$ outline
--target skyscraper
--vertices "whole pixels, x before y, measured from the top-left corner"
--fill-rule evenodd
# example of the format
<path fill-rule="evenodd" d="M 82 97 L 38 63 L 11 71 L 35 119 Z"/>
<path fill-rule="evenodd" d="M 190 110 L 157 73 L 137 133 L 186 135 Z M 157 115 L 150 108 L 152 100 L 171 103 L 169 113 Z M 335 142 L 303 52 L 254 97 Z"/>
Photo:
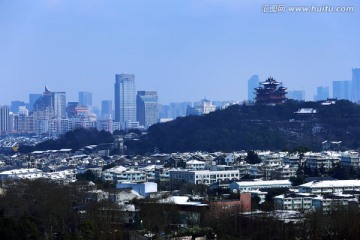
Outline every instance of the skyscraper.
<path fill-rule="evenodd" d="M 315 97 L 314 98 L 315 101 L 319 101 L 326 100 L 329 98 L 329 87 L 324 87 L 320 86 L 318 87 L 317 88 L 317 93 Z"/>
<path fill-rule="evenodd" d="M 135 74 L 116 74 L 116 81 L 114 86 L 115 88 L 115 121 L 120 122 L 122 130 L 126 128 L 126 123 L 129 121 L 136 121 L 136 97 L 135 78 Z"/>
<path fill-rule="evenodd" d="M 260 79 L 259 81 L 259 76 L 257 75 L 253 75 L 248 81 L 248 101 L 254 101 L 255 99 L 255 87 L 256 89 L 259 85 Z"/>
<path fill-rule="evenodd" d="M 53 99 L 54 113 L 56 118 L 66 118 L 66 93 L 64 92 L 54 92 L 52 93 Z"/>
<path fill-rule="evenodd" d="M 139 123 L 147 128 L 152 125 L 156 123 L 157 123 L 159 115 L 158 102 L 158 96 L 156 91 L 138 91 L 137 94 L 136 105 L 137 103 L 137 121 L 139 121 Z"/>
<path fill-rule="evenodd" d="M 110 100 L 102 100 L 102 105 L 101 112 L 102 118 L 108 119 L 111 118 L 112 114 L 112 101 Z"/>
<path fill-rule="evenodd" d="M 352 91 L 351 86 L 351 81 L 333 81 L 333 98 L 349 100 L 351 100 Z"/>
<path fill-rule="evenodd" d="M 352 99 L 355 103 L 356 102 L 360 101 L 360 68 L 353 68 L 352 71 Z"/>
<path fill-rule="evenodd" d="M 79 91 L 79 105 L 86 107 L 91 107 L 92 105 L 92 93 L 90 92 L 85 91 L 81 91 L 80 93 Z"/>
<path fill-rule="evenodd" d="M 9 129 L 9 107 L 7 106 L 0 106 L 0 134 L 8 131 Z"/>

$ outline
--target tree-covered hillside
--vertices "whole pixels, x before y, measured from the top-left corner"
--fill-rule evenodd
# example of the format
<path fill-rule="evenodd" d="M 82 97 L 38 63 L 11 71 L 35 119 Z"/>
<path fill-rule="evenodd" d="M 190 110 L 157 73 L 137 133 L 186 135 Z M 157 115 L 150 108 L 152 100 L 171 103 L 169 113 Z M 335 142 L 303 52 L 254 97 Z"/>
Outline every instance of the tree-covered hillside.
<path fill-rule="evenodd" d="M 180 117 L 173 121 L 154 125 L 149 128 L 147 135 L 137 142 L 129 144 L 129 149 L 133 152 L 140 152 L 151 151 L 156 148 L 163 152 L 177 152 L 201 150 L 206 151 L 229 151 L 246 149 L 267 149 L 274 150 L 291 149 L 301 145 L 316 150 L 321 149 L 321 142 L 325 140 L 334 141 L 343 141 L 343 147 L 358 148 L 360 144 L 360 106 L 347 101 L 342 100 L 330 105 L 323 105 L 319 102 L 300 102 L 289 100 L 285 104 L 273 106 L 257 105 L 250 106 L 246 105 L 237 105 L 202 116 Z M 314 108 L 318 112 L 311 117 L 297 117 L 295 113 L 299 108 Z"/>

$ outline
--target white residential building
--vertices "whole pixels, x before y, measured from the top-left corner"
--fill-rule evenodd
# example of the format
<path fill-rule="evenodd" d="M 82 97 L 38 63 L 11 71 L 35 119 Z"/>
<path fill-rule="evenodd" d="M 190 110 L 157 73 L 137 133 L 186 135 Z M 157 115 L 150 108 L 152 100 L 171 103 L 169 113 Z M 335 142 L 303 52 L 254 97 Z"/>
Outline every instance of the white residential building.
<path fill-rule="evenodd" d="M 347 152 L 343 152 L 341 156 L 341 164 L 345 166 L 352 167 L 360 167 L 360 157 L 358 152 L 352 151 L 345 151 Z"/>
<path fill-rule="evenodd" d="M 234 182 L 230 184 L 230 190 L 233 192 L 247 192 L 260 189 L 271 188 L 287 188 L 291 187 L 291 182 L 288 180 L 272 180 L 266 181 L 260 180 L 257 180 L 253 181 Z"/>
<path fill-rule="evenodd" d="M 331 193 L 340 193 L 344 191 L 355 190 L 360 190 L 360 180 L 329 180 L 327 181 L 314 181 L 300 185 L 299 188 L 299 192 L 304 193 L 322 194 Z"/>
<path fill-rule="evenodd" d="M 186 162 L 186 169 L 195 170 L 205 170 L 205 162 L 196 160 L 191 160 Z"/>
<path fill-rule="evenodd" d="M 203 184 L 209 185 L 210 184 L 220 181 L 230 180 L 239 178 L 239 170 L 216 171 L 202 170 L 204 171 L 188 171 L 184 170 L 182 171 L 170 171 L 170 180 L 173 181 L 179 181 L 184 183 Z"/>
<path fill-rule="evenodd" d="M 274 197 L 274 206 L 275 210 L 290 210 L 303 211 L 307 211 L 311 209 L 312 207 L 312 198 L 316 197 L 316 195 L 314 195 L 307 193 L 290 193 L 288 194 L 284 194 Z"/>

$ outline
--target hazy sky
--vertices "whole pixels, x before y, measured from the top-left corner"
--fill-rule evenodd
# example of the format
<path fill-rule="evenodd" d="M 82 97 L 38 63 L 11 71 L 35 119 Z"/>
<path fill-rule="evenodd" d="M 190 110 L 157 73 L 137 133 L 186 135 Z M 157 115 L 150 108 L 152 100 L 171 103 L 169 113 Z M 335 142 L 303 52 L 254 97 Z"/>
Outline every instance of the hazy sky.
<path fill-rule="evenodd" d="M 312 100 L 318 85 L 331 86 L 332 80 L 351 80 L 351 68 L 360 66 L 360 1 L 354 0 L 91 0 L 0 0 L 0 104 L 9 104 L 11 100 L 22 100 L 28 102 L 28 93 L 42 93 L 45 85 L 54 91 L 67 91 L 67 101 L 77 101 L 78 91 L 93 91 L 94 105 L 99 105 L 101 99 L 114 99 L 114 82 L 116 73 L 133 73 L 136 77 L 137 90 L 158 90 L 160 103 L 186 101 L 196 101 L 204 97 L 214 100 L 243 100 L 247 98 L 247 80 L 254 74 L 258 74 L 262 81 L 271 75 L 291 90 L 306 90 L 306 98 Z M 278 13 L 262 13 L 262 5 L 271 3 L 289 6 L 354 6 L 354 13 L 296 13 L 292 12 Z"/>

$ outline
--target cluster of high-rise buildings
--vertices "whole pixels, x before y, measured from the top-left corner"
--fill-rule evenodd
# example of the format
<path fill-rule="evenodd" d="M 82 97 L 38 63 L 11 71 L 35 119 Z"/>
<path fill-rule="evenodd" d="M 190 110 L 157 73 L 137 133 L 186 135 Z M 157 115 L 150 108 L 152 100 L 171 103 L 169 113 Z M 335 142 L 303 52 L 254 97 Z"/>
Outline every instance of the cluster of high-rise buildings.
<path fill-rule="evenodd" d="M 314 100 L 317 101 L 325 100 L 329 98 L 343 99 L 355 102 L 360 102 L 360 68 L 352 68 L 352 80 L 340 80 L 332 81 L 332 96 L 330 93 L 329 86 L 318 86 L 316 90 L 316 95 L 314 96 Z M 256 96 L 255 95 L 256 92 L 255 89 L 258 88 L 261 83 L 258 75 L 253 75 L 248 81 L 248 101 L 254 101 Z M 296 100 L 301 101 L 305 101 L 305 90 L 289 90 L 287 93 L 287 98 Z"/>
<path fill-rule="evenodd" d="M 115 130 L 125 130 L 135 128 L 142 129 L 146 129 L 150 126 L 160 121 L 166 121 L 174 119 L 180 116 L 206 114 L 222 107 L 236 103 L 232 101 L 224 101 L 212 102 L 206 99 L 194 103 L 190 102 L 172 103 L 168 105 L 160 105 L 158 102 L 158 96 L 157 91 L 136 91 L 135 74 L 116 74 L 114 88 L 114 100 L 101 100 L 101 112 L 97 107 L 93 105 L 92 92 L 84 91 L 79 92 L 78 101 L 66 101 L 66 93 L 51 91 L 45 86 L 45 91 L 41 94 L 29 94 L 29 99 L 28 103 L 21 101 L 12 101 L 10 106 L 0 106 L 0 134 L 17 133 L 34 133 L 40 136 L 51 136 L 61 134 L 79 127 L 86 128 L 95 128 L 112 132 Z"/>
<path fill-rule="evenodd" d="M 95 128 L 112 132 L 117 129 L 141 128 L 145 129 L 158 122 L 159 118 L 158 96 L 156 91 L 135 91 L 135 74 L 116 74 L 115 83 L 114 110 L 112 100 L 102 100 L 101 105 L 101 112 L 92 104 L 92 93 L 85 91 L 79 92 L 79 97 L 77 102 L 66 102 L 66 92 L 59 92 L 51 91 L 45 86 L 44 94 L 29 94 L 29 102 L 17 101 L 12 101 L 10 106 L 0 106 L 0 133 L 32 133 L 49 136 L 61 134 L 79 127 L 88 128 Z"/>

